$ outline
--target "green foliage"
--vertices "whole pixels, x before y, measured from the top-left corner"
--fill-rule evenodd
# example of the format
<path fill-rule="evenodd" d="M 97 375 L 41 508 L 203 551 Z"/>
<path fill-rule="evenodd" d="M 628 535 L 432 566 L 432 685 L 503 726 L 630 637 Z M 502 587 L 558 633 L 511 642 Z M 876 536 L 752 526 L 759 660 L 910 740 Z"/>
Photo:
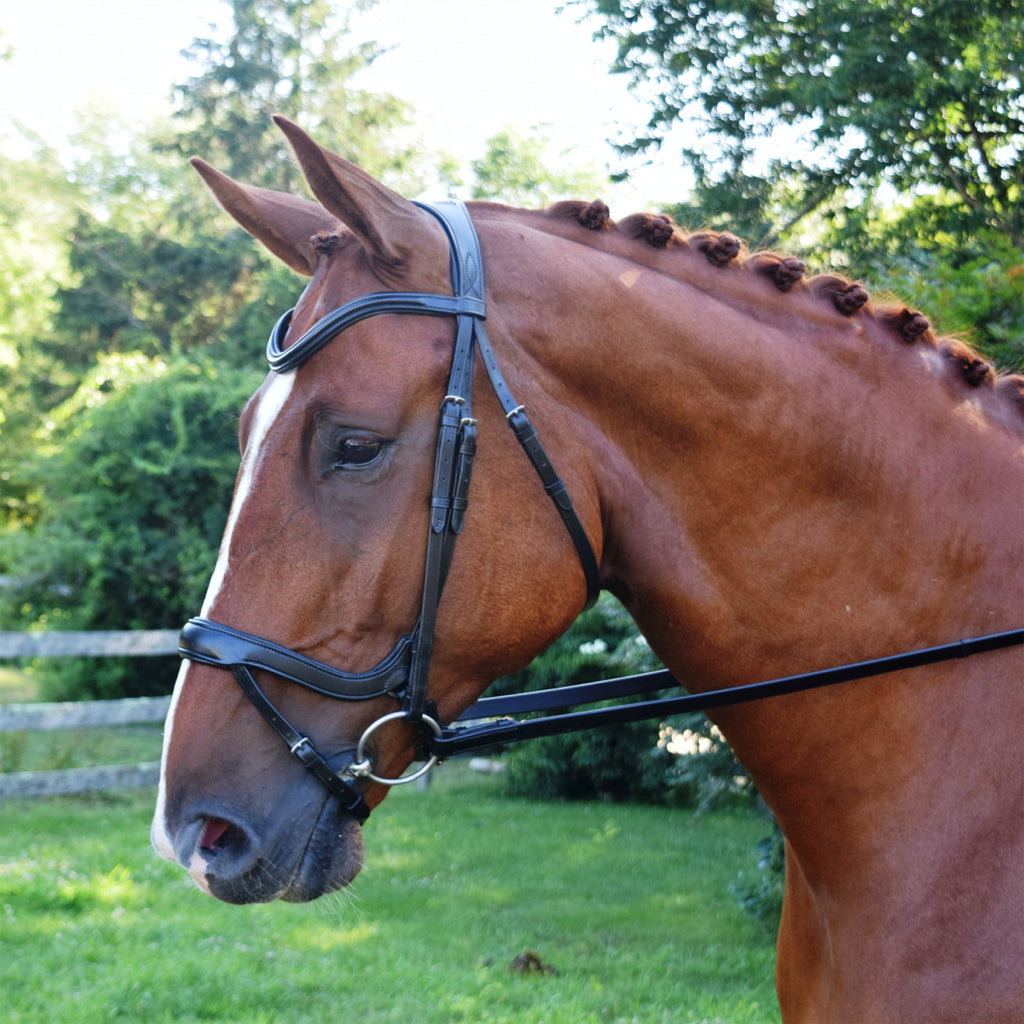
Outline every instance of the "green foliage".
<path fill-rule="evenodd" d="M 256 366 L 270 327 L 301 289 L 301 282 L 223 216 L 184 158 L 198 153 L 252 183 L 301 191 L 295 165 L 269 113 L 282 111 L 300 119 L 325 142 L 412 192 L 419 191 L 428 157 L 407 141 L 394 141 L 408 121 L 408 109 L 395 98 L 359 92 L 350 81 L 378 52 L 373 43 L 345 49 L 348 14 L 335 15 L 325 0 L 231 0 L 233 34 L 225 41 L 197 40 L 190 51 L 199 73 L 179 88 L 175 122 L 126 127 L 104 111 L 84 109 L 80 125 L 59 157 L 48 142 L 23 131 L 15 146 L 29 157 L 0 157 L 0 257 L 6 272 L 0 286 L 0 487 L 0 508 L 7 522 L 31 523 L 40 508 L 11 459 L 29 447 L 47 413 L 70 397 L 85 373 L 108 352 L 140 352 L 151 358 L 204 349 L 229 366 Z"/>
<path fill-rule="evenodd" d="M 544 207 L 558 199 L 597 196 L 607 187 L 607 176 L 596 169 L 572 166 L 572 153 L 551 154 L 551 139 L 539 128 L 535 128 L 528 138 L 513 128 L 506 128 L 487 140 L 485 155 L 471 163 L 474 182 L 470 192 L 473 199 L 492 199 L 508 205 L 528 207 Z"/>
<path fill-rule="evenodd" d="M 507 778 L 511 793 L 542 798 L 589 799 L 599 797 L 619 800 L 644 796 L 643 778 L 651 772 L 637 770 L 657 746 L 658 724 L 647 722 L 539 739 L 511 750 L 507 756 Z M 568 685 L 660 667 L 622 607 L 606 594 L 595 607 L 582 614 L 575 623 L 527 668 L 495 683 L 490 693 L 504 693 L 545 689 L 561 684 Z"/>
<path fill-rule="evenodd" d="M 960 333 L 1006 369 L 1024 363 L 1024 315 L 1021 311 L 1020 267 L 1024 266 L 1024 104 L 1021 99 L 1021 47 L 1024 36 L 1024 10 L 1013 0 L 944 1 L 923 5 L 904 0 L 814 0 L 799 4 L 765 0 L 700 0 L 682 5 L 674 0 L 578 0 L 596 19 L 599 35 L 617 40 L 616 67 L 651 104 L 651 119 L 639 136 L 619 148 L 639 154 L 683 136 L 682 157 L 695 176 L 693 192 L 668 210 L 684 228 L 729 228 L 755 248 L 782 245 L 815 254 L 816 270 L 844 270 L 924 311 L 942 333 Z M 686 136 L 669 133 L 686 124 Z"/>
<path fill-rule="evenodd" d="M 697 177 L 696 203 L 713 215 L 734 213 L 737 233 L 770 245 L 783 226 L 831 204 L 854 209 L 883 181 L 902 193 L 941 193 L 954 199 L 960 237 L 987 227 L 1024 246 L 1024 208 L 1020 194 L 1024 156 L 1024 105 L 1021 98 L 1021 42 L 1024 37 L 1024 10 L 1013 0 L 939 0 L 925 5 L 907 0 L 812 0 L 798 4 L 767 0 L 582 0 L 601 23 L 597 34 L 618 42 L 617 70 L 626 74 L 653 109 L 645 131 L 624 149 L 638 153 L 663 143 L 671 127 L 688 120 L 693 129 L 682 153 Z M 776 183 L 792 191 L 780 209 Z M 762 234 L 748 229 L 759 224 L 772 226 Z"/>
<path fill-rule="evenodd" d="M 701 713 L 674 717 L 667 724 L 654 720 L 537 739 L 509 750 L 506 759 L 509 792 L 545 799 L 579 799 L 634 800 L 675 805 L 708 807 L 725 799 L 749 800 L 754 790 L 727 743 Z M 536 690 L 632 674 L 661 667 L 624 609 L 610 595 L 604 595 L 595 607 L 582 614 L 570 629 L 525 669 L 496 682 L 489 693 L 506 693 Z M 684 737 L 689 741 L 685 754 L 672 752 L 672 740 Z M 611 701 L 599 706 L 609 706 L 626 701 Z"/>
<path fill-rule="evenodd" d="M 52 151 L 42 148 L 27 158 L 0 159 L 0 312 L 0 529 L 5 521 L 29 522 L 38 511 L 31 488 L 15 471 L 11 461 L 30 444 L 28 439 L 38 424 L 40 404 L 50 407 L 65 391 L 71 375 L 36 342 L 50 331 L 54 311 L 53 286 L 69 279 L 64 212 L 74 201 L 75 188 L 67 183 Z"/>
<path fill-rule="evenodd" d="M 3 622 L 21 627 L 93 629 L 176 628 L 198 607 L 212 569 L 238 463 L 235 422 L 240 408 L 257 383 L 251 374 L 185 360 L 166 362 L 135 355 L 105 357 L 69 401 L 55 412 L 39 455 L 26 469 L 41 491 L 44 512 L 36 528 L 0 534 L 0 562 L 19 583 L 0 592 Z M 41 665 L 45 694 L 53 699 L 168 693 L 175 666 L 152 659 L 47 659 Z"/>
<path fill-rule="evenodd" d="M 730 892 L 735 896 L 741 908 L 761 923 L 769 934 L 776 935 L 780 924 L 785 888 L 785 844 L 783 836 L 777 824 L 773 822 L 773 832 L 757 842 L 758 855 L 757 873 L 751 877 L 742 871 L 730 888 Z"/>
<path fill-rule="evenodd" d="M 224 906 L 198 891 L 179 868 L 155 858 L 147 840 L 153 795 L 5 802 L 0 809 L 0 974 L 5 1020 L 17 1024 L 220 1022 L 334 1024 L 342 1017 L 371 1024 L 663 1024 L 700 1020 L 761 1024 L 778 1021 L 772 937 L 736 906 L 727 886 L 747 866 L 764 822 L 749 813 L 692 814 L 663 808 L 599 804 L 548 805 L 503 797 L 498 780 L 472 775 L 457 761 L 443 768 L 427 792 L 395 789 L 366 825 L 367 866 L 347 893 L 308 905 L 276 903 L 241 908 Z M 519 974 L 510 965 L 528 949 L 559 972 Z"/>
<path fill-rule="evenodd" d="M 30 159 L 0 157 L 0 257 L 7 270 L 0 289 L 0 573 L 18 584 L 0 588 L 3 626 L 92 629 L 177 627 L 197 607 L 216 552 L 237 462 L 233 418 L 261 375 L 263 349 L 269 328 L 302 289 L 299 279 L 216 214 L 216 206 L 183 158 L 195 151 L 260 184 L 291 188 L 297 172 L 268 113 L 282 110 L 320 131 L 321 139 L 360 161 L 366 168 L 416 192 L 418 152 L 391 141 L 406 121 L 406 108 L 391 97 L 363 94 L 348 82 L 377 52 L 372 44 L 345 51 L 346 16 L 337 18 L 324 0 L 237 0 L 231 4 L 234 34 L 226 43 L 198 39 L 192 50 L 201 72 L 179 91 L 178 123 L 128 131 L 103 112 L 89 111 L 60 159 L 46 142 L 24 133 Z M 151 659 L 90 661 L 40 662 L 46 696 L 63 698 L 166 692 L 174 667 Z"/>
<path fill-rule="evenodd" d="M 32 678 L 18 668 L 0 663 L 0 705 L 8 703 L 20 703 L 38 700 L 37 686 Z"/>
<path fill-rule="evenodd" d="M 358 0 L 340 7 L 325 0 L 226 0 L 231 9 L 232 34 L 226 41 L 210 38 L 196 39 L 186 53 L 202 70 L 178 89 L 178 131 L 162 145 L 184 157 L 199 154 L 225 172 L 251 184 L 299 193 L 305 188 L 298 169 L 270 118 L 280 113 L 300 123 L 324 145 L 398 187 L 416 193 L 424 182 L 415 169 L 421 158 L 421 148 L 399 140 L 399 129 L 408 125 L 412 116 L 408 104 L 389 94 L 373 93 L 356 88 L 351 79 L 379 56 L 383 49 L 373 41 L 351 46 L 348 39 L 351 18 L 371 5 L 373 0 Z"/>
<path fill-rule="evenodd" d="M 947 260 L 937 260 L 919 249 L 910 249 L 876 275 L 895 294 L 913 297 L 913 302 L 929 316 L 943 334 L 958 334 L 983 351 L 1006 371 L 1024 370 L 1024 252 L 1004 238 L 988 236 L 962 247 Z"/>
<path fill-rule="evenodd" d="M 210 322 L 210 311 L 226 314 L 224 295 L 229 294 L 241 274 L 258 266 L 248 241 L 238 231 L 212 245 L 210 240 L 170 237 L 163 232 L 117 226 L 81 212 L 71 234 L 71 266 L 77 284 L 58 289 L 54 334 L 41 344 L 70 369 L 84 370 L 107 352 L 140 352 L 148 356 L 168 355 L 223 339 L 216 336 L 221 325 Z"/>

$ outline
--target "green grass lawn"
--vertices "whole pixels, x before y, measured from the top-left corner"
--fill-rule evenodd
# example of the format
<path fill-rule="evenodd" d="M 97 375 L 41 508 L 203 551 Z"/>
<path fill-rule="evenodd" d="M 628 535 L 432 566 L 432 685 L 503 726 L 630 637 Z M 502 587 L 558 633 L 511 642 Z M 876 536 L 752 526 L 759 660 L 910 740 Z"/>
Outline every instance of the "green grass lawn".
<path fill-rule="evenodd" d="M 129 725 L 49 731 L 23 731 L 0 734 L 0 771 L 11 772 L 66 769 L 100 765 L 131 764 L 160 761 L 162 742 L 162 724 L 147 725 Z"/>
<path fill-rule="evenodd" d="M 93 1024 L 97 1021 L 328 1024 L 347 1021 L 387 1024 L 679 1024 L 690 1021 L 767 1022 L 779 1020 L 773 986 L 774 938 L 741 911 L 727 889 L 740 871 L 754 871 L 755 842 L 769 831 L 764 820 L 742 812 L 704 814 L 611 804 L 551 804 L 506 798 L 497 779 L 473 775 L 458 763 L 443 768 L 428 791 L 396 790 L 366 825 L 367 866 L 348 891 L 302 907 L 282 904 L 237 908 L 218 903 L 196 890 L 181 870 L 157 859 L 147 844 L 153 794 L 0 803 L 0 1016 L 5 1024 Z M 529 950 L 551 971 L 519 973 L 511 965 Z"/>
<path fill-rule="evenodd" d="M 38 700 L 38 685 L 30 675 L 16 668 L 12 668 L 9 664 L 0 663 L 0 703 L 26 702 Z"/>
<path fill-rule="evenodd" d="M 149 725 L 134 725 L 49 731 L 23 731 L 0 734 L 0 771 L 9 772 L 62 769 L 114 764 L 134 764 L 147 761 L 159 761 L 162 743 L 162 722 Z M 38 701 L 38 686 L 33 675 L 8 667 L 0 666 L 0 704 Z"/>

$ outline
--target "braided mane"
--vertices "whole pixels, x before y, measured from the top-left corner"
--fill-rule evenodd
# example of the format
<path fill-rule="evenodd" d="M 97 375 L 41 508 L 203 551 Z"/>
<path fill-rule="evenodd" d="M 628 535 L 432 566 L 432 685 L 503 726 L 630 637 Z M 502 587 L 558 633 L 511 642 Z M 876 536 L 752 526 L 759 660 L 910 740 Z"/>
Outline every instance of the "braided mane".
<path fill-rule="evenodd" d="M 808 277 L 806 264 L 798 258 L 767 251 L 748 253 L 739 239 L 727 232 L 700 231 L 686 235 L 667 214 L 633 213 L 617 223 L 611 218 L 608 206 L 601 199 L 588 203 L 573 199 L 554 204 L 545 210 L 514 210 L 498 204 L 478 202 L 472 206 L 480 215 L 507 216 L 510 212 L 532 219 L 541 230 L 589 244 L 682 279 L 682 266 L 673 263 L 672 256 L 702 254 L 706 266 L 749 274 L 770 282 L 778 292 L 811 299 L 867 328 L 875 324 L 883 333 L 908 345 L 925 345 L 939 353 L 964 387 L 990 393 L 1014 409 L 1024 426 L 1024 374 L 999 372 L 960 338 L 936 335 L 927 317 L 901 304 L 874 305 L 867 290 L 860 283 L 829 272 Z M 326 230 L 310 239 L 317 254 L 329 257 L 345 236 Z M 580 236 L 580 225 L 590 233 Z M 794 316 L 801 311 L 794 305 Z"/>
<path fill-rule="evenodd" d="M 712 267 L 741 271 L 769 281 L 780 293 L 803 294 L 828 305 L 844 317 L 857 319 L 862 325 L 877 324 L 885 333 L 907 345 L 926 345 L 940 353 L 966 388 L 992 391 L 1000 400 L 1012 405 L 1024 423 L 1024 374 L 1000 374 L 962 340 L 954 337 L 937 337 L 925 315 L 898 304 L 873 305 L 868 291 L 859 283 L 831 273 L 807 276 L 804 261 L 769 251 L 749 253 L 733 234 L 702 231 L 687 235 L 666 215 L 645 213 L 631 215 L 618 222 L 612 220 L 608 206 L 601 199 L 588 203 L 577 201 L 560 202 L 539 213 L 541 229 L 569 237 L 580 240 L 576 224 L 593 233 L 589 243 L 672 275 L 672 264 L 664 259 L 667 251 L 700 253 Z"/>

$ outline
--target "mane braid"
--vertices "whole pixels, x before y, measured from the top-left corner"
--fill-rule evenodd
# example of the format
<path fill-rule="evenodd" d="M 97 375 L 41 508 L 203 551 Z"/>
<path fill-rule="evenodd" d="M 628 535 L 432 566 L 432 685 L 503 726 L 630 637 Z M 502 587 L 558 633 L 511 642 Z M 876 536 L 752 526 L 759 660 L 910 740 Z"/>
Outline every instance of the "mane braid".
<path fill-rule="evenodd" d="M 515 211 L 524 215 L 539 218 L 541 230 L 577 240 L 594 248 L 610 251 L 654 268 L 678 280 L 684 280 L 682 264 L 677 271 L 671 260 L 681 251 L 700 253 L 712 267 L 746 272 L 768 280 L 782 293 L 804 294 L 828 304 L 844 317 L 877 324 L 886 334 L 907 345 L 926 345 L 942 354 L 959 380 L 969 389 L 993 390 L 997 398 L 1010 404 L 1024 421 L 1024 374 L 998 372 L 963 341 L 954 337 L 937 337 L 928 319 L 921 313 L 899 304 L 873 308 L 869 293 L 862 284 L 839 275 L 827 273 L 806 277 L 806 265 L 801 259 L 765 251 L 747 254 L 738 238 L 727 232 L 702 231 L 686 234 L 665 214 L 635 213 L 619 221 L 612 220 L 608 206 L 599 199 L 592 202 L 562 201 L 543 211 Z M 586 229 L 586 234 L 579 235 L 579 227 Z"/>

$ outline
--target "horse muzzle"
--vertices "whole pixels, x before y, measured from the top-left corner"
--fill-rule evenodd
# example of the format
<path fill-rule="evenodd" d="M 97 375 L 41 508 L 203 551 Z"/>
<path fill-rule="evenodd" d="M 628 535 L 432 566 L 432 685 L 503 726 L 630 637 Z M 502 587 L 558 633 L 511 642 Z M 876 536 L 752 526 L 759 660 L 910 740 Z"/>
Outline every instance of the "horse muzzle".
<path fill-rule="evenodd" d="M 177 814 L 155 817 L 151 837 L 157 853 L 182 865 L 202 891 L 229 904 L 244 904 L 274 901 L 307 902 L 348 885 L 363 866 L 363 843 L 358 820 L 306 779 L 299 792 L 291 793 L 276 807 L 249 818 L 235 809 L 212 807 L 186 809 Z"/>

